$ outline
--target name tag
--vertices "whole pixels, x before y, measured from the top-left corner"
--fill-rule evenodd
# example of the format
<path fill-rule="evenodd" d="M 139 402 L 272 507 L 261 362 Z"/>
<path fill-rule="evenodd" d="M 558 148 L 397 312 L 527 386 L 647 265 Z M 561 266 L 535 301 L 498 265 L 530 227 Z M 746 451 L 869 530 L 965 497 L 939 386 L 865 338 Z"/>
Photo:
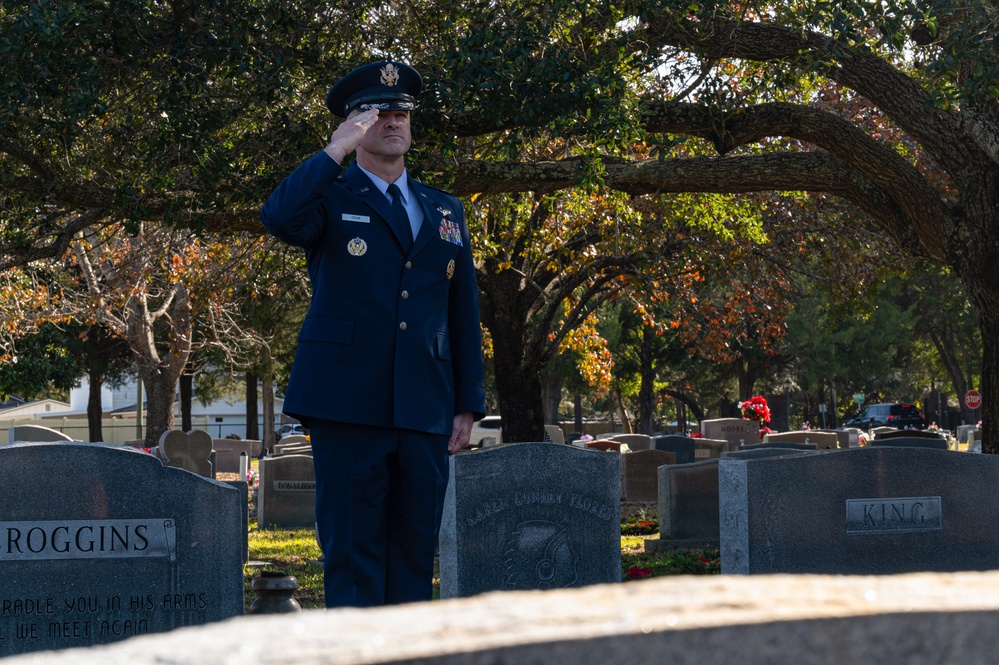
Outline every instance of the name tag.
<path fill-rule="evenodd" d="M 363 223 L 370 223 L 370 217 L 361 215 L 343 214 L 342 216 L 342 220 L 347 221 Z"/>

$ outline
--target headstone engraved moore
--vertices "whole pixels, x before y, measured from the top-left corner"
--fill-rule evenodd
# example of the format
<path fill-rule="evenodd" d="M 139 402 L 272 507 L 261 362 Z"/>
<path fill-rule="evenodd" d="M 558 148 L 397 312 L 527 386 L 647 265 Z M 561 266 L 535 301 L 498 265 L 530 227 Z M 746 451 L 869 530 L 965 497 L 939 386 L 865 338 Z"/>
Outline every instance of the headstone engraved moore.
<path fill-rule="evenodd" d="M 739 418 L 708 419 L 701 421 L 701 435 L 707 439 L 719 439 L 728 441 L 736 445 L 750 445 L 760 442 L 759 425 L 756 421 Z"/>

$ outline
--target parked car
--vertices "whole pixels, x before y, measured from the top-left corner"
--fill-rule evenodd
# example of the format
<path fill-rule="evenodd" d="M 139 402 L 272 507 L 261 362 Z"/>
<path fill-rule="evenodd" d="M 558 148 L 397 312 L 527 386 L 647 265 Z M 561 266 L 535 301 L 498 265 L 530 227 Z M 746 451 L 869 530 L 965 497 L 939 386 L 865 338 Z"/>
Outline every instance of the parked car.
<path fill-rule="evenodd" d="M 855 416 L 843 422 L 843 427 L 855 427 L 863 429 L 885 426 L 900 429 L 922 429 L 924 421 L 923 415 L 917 406 L 909 403 L 885 403 L 864 406 Z"/>
<path fill-rule="evenodd" d="M 304 427 L 300 424 L 295 424 L 288 423 L 281 425 L 277 432 L 279 439 L 293 435 L 305 435 L 306 433 Z"/>
<path fill-rule="evenodd" d="M 469 447 L 486 447 L 496 445 L 502 443 L 502 421 L 500 416 L 487 416 L 482 419 L 473 423 L 471 433 Z"/>

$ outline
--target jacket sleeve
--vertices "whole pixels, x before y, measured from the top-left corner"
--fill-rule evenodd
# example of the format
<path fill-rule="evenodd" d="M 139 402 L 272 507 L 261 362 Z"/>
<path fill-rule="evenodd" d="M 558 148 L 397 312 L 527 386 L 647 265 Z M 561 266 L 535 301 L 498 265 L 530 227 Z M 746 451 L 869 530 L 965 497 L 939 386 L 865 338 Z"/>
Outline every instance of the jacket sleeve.
<path fill-rule="evenodd" d="M 261 210 L 261 220 L 267 229 L 277 238 L 292 245 L 307 248 L 315 246 L 321 240 L 327 221 L 327 215 L 323 203 L 330 188 L 343 171 L 342 167 L 324 152 L 319 152 L 304 162 L 282 182 L 268 198 Z"/>
<path fill-rule="evenodd" d="M 455 413 L 471 412 L 476 421 L 485 416 L 485 398 L 479 304 L 470 237 L 461 202 L 455 198 L 453 202 L 460 214 L 460 224 L 463 246 L 458 255 L 449 300 L 449 336 L 452 341 L 452 356 L 455 390 Z"/>

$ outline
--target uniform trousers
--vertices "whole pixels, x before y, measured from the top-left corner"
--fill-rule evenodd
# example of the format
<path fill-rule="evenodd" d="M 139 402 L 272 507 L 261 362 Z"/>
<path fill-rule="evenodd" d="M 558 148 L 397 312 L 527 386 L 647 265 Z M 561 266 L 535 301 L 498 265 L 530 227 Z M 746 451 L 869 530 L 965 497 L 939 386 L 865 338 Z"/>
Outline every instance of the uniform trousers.
<path fill-rule="evenodd" d="M 431 600 L 434 562 L 449 471 L 448 436 L 414 431 L 349 424 L 310 419 L 308 424 L 316 474 L 316 506 L 318 538 L 324 554 L 324 584 L 326 607 L 363 607 Z"/>

